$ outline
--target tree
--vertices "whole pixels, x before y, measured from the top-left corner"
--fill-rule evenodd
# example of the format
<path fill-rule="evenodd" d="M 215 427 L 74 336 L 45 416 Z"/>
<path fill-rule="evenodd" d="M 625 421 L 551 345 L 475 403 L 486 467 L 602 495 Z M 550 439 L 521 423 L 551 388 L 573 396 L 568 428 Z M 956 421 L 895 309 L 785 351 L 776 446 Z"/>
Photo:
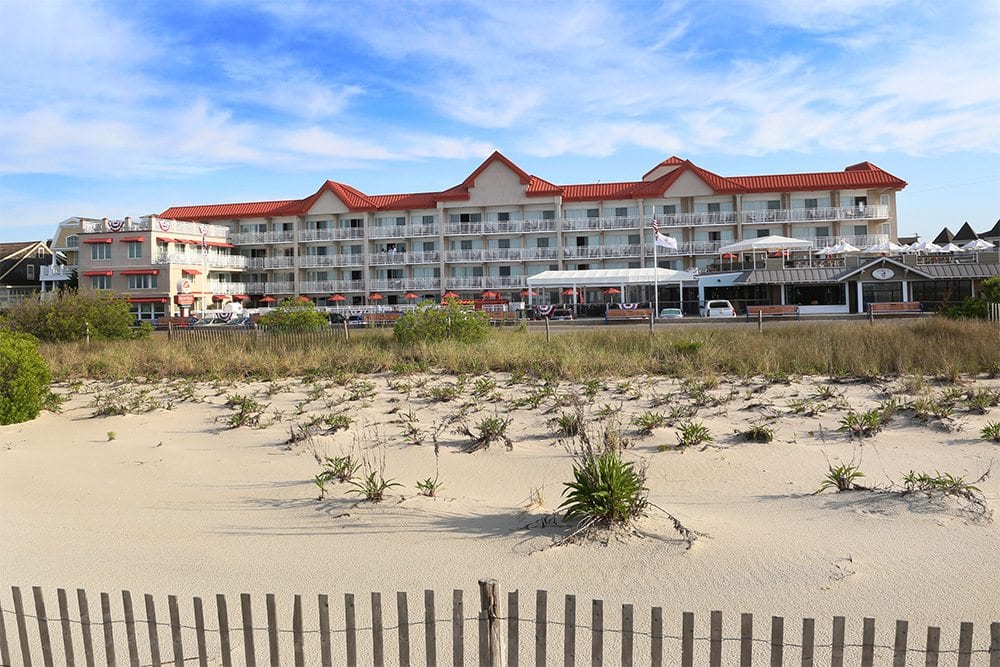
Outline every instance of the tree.
<path fill-rule="evenodd" d="M 329 325 L 326 316 L 315 308 L 312 302 L 300 301 L 289 299 L 285 299 L 274 309 L 261 317 L 258 324 L 262 328 L 275 331 L 298 331 L 322 329 Z"/>
<path fill-rule="evenodd" d="M 394 325 L 394 337 L 405 345 L 421 341 L 436 341 L 449 339 L 467 343 L 478 342 L 486 338 L 489 326 L 489 316 L 485 313 L 461 305 L 454 300 L 450 300 L 445 306 L 441 307 L 430 301 L 421 302 L 415 310 L 405 313 Z"/>
<path fill-rule="evenodd" d="M 140 335 L 148 335 L 148 327 L 134 332 L 132 328 L 134 318 L 127 300 L 106 291 L 66 291 L 46 299 L 26 299 L 12 306 L 6 314 L 4 326 L 10 330 L 31 334 L 41 340 L 53 342 L 82 340 L 89 334 L 91 338 L 98 340 L 128 339 Z"/>
<path fill-rule="evenodd" d="M 982 298 L 989 302 L 1000 303 L 1000 276 L 995 276 L 982 281 L 980 288 L 980 293 Z"/>
<path fill-rule="evenodd" d="M 0 330 L 0 425 L 14 424 L 34 419 L 40 412 L 48 395 L 51 378 L 50 370 L 38 350 L 38 340 L 30 335 Z"/>

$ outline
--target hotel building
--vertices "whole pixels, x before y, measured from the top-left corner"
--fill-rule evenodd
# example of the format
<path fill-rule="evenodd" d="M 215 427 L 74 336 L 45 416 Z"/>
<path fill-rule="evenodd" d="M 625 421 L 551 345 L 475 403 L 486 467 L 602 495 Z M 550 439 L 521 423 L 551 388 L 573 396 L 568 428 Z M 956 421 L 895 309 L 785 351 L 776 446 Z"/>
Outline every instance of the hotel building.
<path fill-rule="evenodd" d="M 907 183 L 867 161 L 833 172 L 723 177 L 676 156 L 663 161 L 636 181 L 559 185 L 527 173 L 502 154 L 494 153 L 458 185 L 436 192 L 370 195 L 348 185 L 329 180 L 307 198 L 292 200 L 170 207 L 158 215 L 119 221 L 73 218 L 60 224 L 53 249 L 67 253 L 67 263 L 78 267 L 81 288 L 110 289 L 128 295 L 141 318 L 179 312 L 182 306 L 200 312 L 236 298 L 253 307 L 266 298 L 306 296 L 325 306 L 325 298 L 339 293 L 347 306 L 403 304 L 417 298 L 437 298 L 449 290 L 467 297 L 491 291 L 520 302 L 528 276 L 547 270 L 637 268 L 652 265 L 654 251 L 650 223 L 654 214 L 662 231 L 678 241 L 677 251 L 657 252 L 659 267 L 706 271 L 719 268 L 719 247 L 739 240 L 776 234 L 807 240 L 817 249 L 843 241 L 862 248 L 897 238 L 896 195 Z M 539 295 L 535 302 L 560 302 L 559 290 Z M 52 270 L 66 276 L 72 269 L 56 267 Z M 60 275 L 46 274 L 41 279 L 57 281 Z"/>

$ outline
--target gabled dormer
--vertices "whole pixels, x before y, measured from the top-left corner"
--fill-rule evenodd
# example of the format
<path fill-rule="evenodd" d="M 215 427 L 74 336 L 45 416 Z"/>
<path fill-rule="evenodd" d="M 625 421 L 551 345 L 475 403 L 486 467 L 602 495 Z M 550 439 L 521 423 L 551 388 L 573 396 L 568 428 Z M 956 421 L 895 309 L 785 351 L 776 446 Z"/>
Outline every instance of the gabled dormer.
<path fill-rule="evenodd" d="M 550 196 L 561 195 L 562 189 L 544 180 L 529 174 L 496 150 L 461 183 L 440 193 L 434 198 L 438 201 L 468 201 L 470 206 L 483 205 L 500 205 L 527 201 L 529 197 Z"/>

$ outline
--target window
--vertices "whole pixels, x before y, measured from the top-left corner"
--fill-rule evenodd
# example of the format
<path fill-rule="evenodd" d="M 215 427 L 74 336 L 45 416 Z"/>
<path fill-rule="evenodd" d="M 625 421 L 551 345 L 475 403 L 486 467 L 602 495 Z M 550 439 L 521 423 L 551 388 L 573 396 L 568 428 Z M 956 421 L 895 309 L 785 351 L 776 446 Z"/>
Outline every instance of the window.
<path fill-rule="evenodd" d="M 95 290 L 106 290 L 110 289 L 110 276 L 91 276 L 91 287 Z"/>
<path fill-rule="evenodd" d="M 26 264 L 26 279 L 30 281 L 35 279 L 35 264 Z"/>
<path fill-rule="evenodd" d="M 498 239 L 498 248 L 503 249 L 510 249 L 511 245 L 510 239 Z"/>
<path fill-rule="evenodd" d="M 449 219 L 450 223 L 478 223 L 482 221 L 482 215 L 479 213 L 465 213 L 461 214 L 450 214 Z"/>
<path fill-rule="evenodd" d="M 128 289 L 155 289 L 157 286 L 157 275 L 128 275 Z"/>
<path fill-rule="evenodd" d="M 461 240 L 460 243 L 460 250 L 471 250 L 472 248 L 472 240 Z"/>
<path fill-rule="evenodd" d="M 159 303 L 144 303 L 140 304 L 131 304 L 130 311 L 138 320 L 152 320 L 165 315 L 165 304 Z"/>
<path fill-rule="evenodd" d="M 721 241 L 721 231 L 709 231 L 708 234 L 708 241 Z"/>
<path fill-rule="evenodd" d="M 615 217 L 621 218 L 628 216 L 628 207 L 616 207 L 614 211 L 615 211 Z"/>
<path fill-rule="evenodd" d="M 868 230 L 867 225 L 854 225 L 854 236 L 865 236 L 868 234 Z"/>
<path fill-rule="evenodd" d="M 676 215 L 677 211 L 677 206 L 675 204 L 662 205 L 662 213 L 665 215 Z"/>
<path fill-rule="evenodd" d="M 510 213 L 508 212 L 499 212 L 497 215 L 497 220 L 507 222 L 505 221 L 510 221 Z"/>
<path fill-rule="evenodd" d="M 550 239 L 546 237 L 542 237 L 537 239 L 536 247 L 541 248 L 546 248 L 550 247 L 549 245 Z"/>
<path fill-rule="evenodd" d="M 128 259 L 137 259 L 142 257 L 142 242 L 134 241 L 130 241 L 128 244 Z"/>
<path fill-rule="evenodd" d="M 630 234 L 627 238 L 627 243 L 630 245 L 639 245 L 640 241 L 640 235 L 636 234 Z"/>
<path fill-rule="evenodd" d="M 594 208 L 592 209 L 587 209 L 586 212 L 586 217 L 589 218 L 598 218 L 599 216 L 599 209 Z"/>
<path fill-rule="evenodd" d="M 351 271 L 351 280 L 354 281 L 358 281 L 363 280 L 362 271 Z"/>
<path fill-rule="evenodd" d="M 778 210 L 781 208 L 781 204 L 780 200 L 768 200 L 766 207 L 769 210 Z"/>
<path fill-rule="evenodd" d="M 543 210 L 542 212 L 541 219 L 546 220 L 555 220 L 555 210 Z"/>
<path fill-rule="evenodd" d="M 889 195 L 887 194 L 884 194 L 880 195 L 880 204 L 884 206 L 888 206 L 889 204 Z"/>
<path fill-rule="evenodd" d="M 577 236 L 576 239 L 576 247 L 584 247 L 588 246 L 589 242 L 589 238 L 585 236 Z"/>
<path fill-rule="evenodd" d="M 707 205 L 707 212 L 712 213 L 717 213 L 721 211 L 721 204 L 718 202 L 709 202 Z"/>
<path fill-rule="evenodd" d="M 94 244 L 91 244 L 91 260 L 107 260 L 111 259 L 111 249 L 110 244 L 98 243 Z"/>
<path fill-rule="evenodd" d="M 769 229 L 757 229 L 756 232 L 757 238 L 762 238 L 767 236 L 771 233 Z"/>
<path fill-rule="evenodd" d="M 431 241 L 425 241 L 422 246 L 423 252 L 431 252 L 435 250 L 435 242 Z"/>
<path fill-rule="evenodd" d="M 421 218 L 421 223 L 425 225 L 432 225 L 435 221 L 435 215 L 422 215 Z"/>
<path fill-rule="evenodd" d="M 499 276 L 503 277 L 507 277 L 511 276 L 511 266 L 500 266 L 498 270 L 499 272 Z"/>
<path fill-rule="evenodd" d="M 818 208 L 818 199 L 814 198 L 808 198 L 804 200 L 804 204 L 806 209 L 814 209 Z"/>
<path fill-rule="evenodd" d="M 66 247 L 79 247 L 79 237 L 75 235 L 72 235 L 67 238 L 66 243 Z"/>
<path fill-rule="evenodd" d="M 349 254 L 354 255 L 362 255 L 362 245 L 351 245 L 349 248 Z"/>

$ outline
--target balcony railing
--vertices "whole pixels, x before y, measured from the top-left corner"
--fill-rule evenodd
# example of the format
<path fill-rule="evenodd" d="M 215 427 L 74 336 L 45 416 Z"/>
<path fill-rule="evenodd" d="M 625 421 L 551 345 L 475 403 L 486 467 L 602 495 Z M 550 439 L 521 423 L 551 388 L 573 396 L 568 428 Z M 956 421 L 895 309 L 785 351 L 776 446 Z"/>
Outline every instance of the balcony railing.
<path fill-rule="evenodd" d="M 440 289 L 440 279 L 434 278 L 408 278 L 406 279 L 378 279 L 370 281 L 370 288 L 374 291 L 398 291 L 421 290 L 436 290 Z"/>
<path fill-rule="evenodd" d="M 839 221 L 862 220 L 880 220 L 888 218 L 888 206 L 879 205 L 869 206 L 835 207 L 788 209 L 746 210 L 740 212 L 699 212 L 668 215 L 657 215 L 657 221 L 660 226 L 692 226 L 703 225 L 752 224 Z"/>
<path fill-rule="evenodd" d="M 182 264 L 192 266 L 207 266 L 215 268 L 238 270 L 243 270 L 247 268 L 247 258 L 240 255 L 221 255 L 210 253 L 202 253 L 162 253 L 156 256 L 153 261 L 154 264 Z"/>
<path fill-rule="evenodd" d="M 229 228 L 224 226 L 156 218 L 155 222 L 147 216 L 139 219 L 126 218 L 122 220 L 85 220 L 80 223 L 82 233 L 106 233 L 148 231 L 196 235 L 217 238 L 227 238 L 230 234 Z"/>
<path fill-rule="evenodd" d="M 515 275 L 511 276 L 484 276 L 484 286 L 487 288 L 522 288 L 526 286 L 526 276 L 520 275 Z"/>
<path fill-rule="evenodd" d="M 439 234 L 439 227 L 436 225 L 377 225 L 369 229 L 369 238 L 373 239 L 392 238 L 419 237 L 436 236 Z"/>
<path fill-rule="evenodd" d="M 299 257 L 300 266 L 306 268 L 329 267 L 354 266 L 360 266 L 364 265 L 365 257 L 364 253 L 343 253 L 345 254 L 325 255 L 303 255 Z"/>
<path fill-rule="evenodd" d="M 564 258 L 571 259 L 578 259 L 585 258 L 594 259 L 624 257 L 636 257 L 640 255 L 640 245 L 607 245 L 605 246 L 574 246 L 564 247 L 563 252 Z"/>
<path fill-rule="evenodd" d="M 305 281 L 300 283 L 300 291 L 303 293 L 326 293 L 328 294 L 340 292 L 361 292 L 365 290 L 364 281 L 360 280 L 327 280 L 323 281 Z"/>
<path fill-rule="evenodd" d="M 61 281 L 69 279 L 74 271 L 78 269 L 77 265 L 40 265 L 39 280 L 43 282 L 54 281 Z"/>
<path fill-rule="evenodd" d="M 445 236 L 496 234 L 554 232 L 557 228 L 557 221 L 553 219 L 534 219 L 530 220 L 490 221 L 475 223 L 449 223 L 445 225 Z"/>
<path fill-rule="evenodd" d="M 595 217 L 593 218 L 578 218 L 564 219 L 562 223 L 562 229 L 565 231 L 574 231 L 589 230 L 598 231 L 603 230 L 632 229 L 640 227 L 642 223 L 641 217 Z"/>
<path fill-rule="evenodd" d="M 254 283 L 232 282 L 208 281 L 206 290 L 215 294 L 223 294 L 227 295 L 246 294 L 250 293 L 248 286 Z"/>
<path fill-rule="evenodd" d="M 443 280 L 447 289 L 480 289 L 484 287 L 484 277 L 447 277 Z"/>
<path fill-rule="evenodd" d="M 295 242 L 295 231 L 280 231 L 256 232 L 242 232 L 234 234 L 232 238 L 233 243 L 239 245 L 253 245 L 283 243 L 291 243 Z"/>
<path fill-rule="evenodd" d="M 396 252 L 390 251 L 368 254 L 368 260 L 370 265 L 396 265 L 422 263 L 434 263 L 440 261 L 440 252 L 436 251 L 410 252 Z"/>
<path fill-rule="evenodd" d="M 360 239 L 364 238 L 364 229 L 360 227 L 346 227 L 342 228 L 316 229 L 308 229 L 299 231 L 298 236 L 299 240 L 303 242 L 328 241 L 333 240 L 356 239 Z"/>

